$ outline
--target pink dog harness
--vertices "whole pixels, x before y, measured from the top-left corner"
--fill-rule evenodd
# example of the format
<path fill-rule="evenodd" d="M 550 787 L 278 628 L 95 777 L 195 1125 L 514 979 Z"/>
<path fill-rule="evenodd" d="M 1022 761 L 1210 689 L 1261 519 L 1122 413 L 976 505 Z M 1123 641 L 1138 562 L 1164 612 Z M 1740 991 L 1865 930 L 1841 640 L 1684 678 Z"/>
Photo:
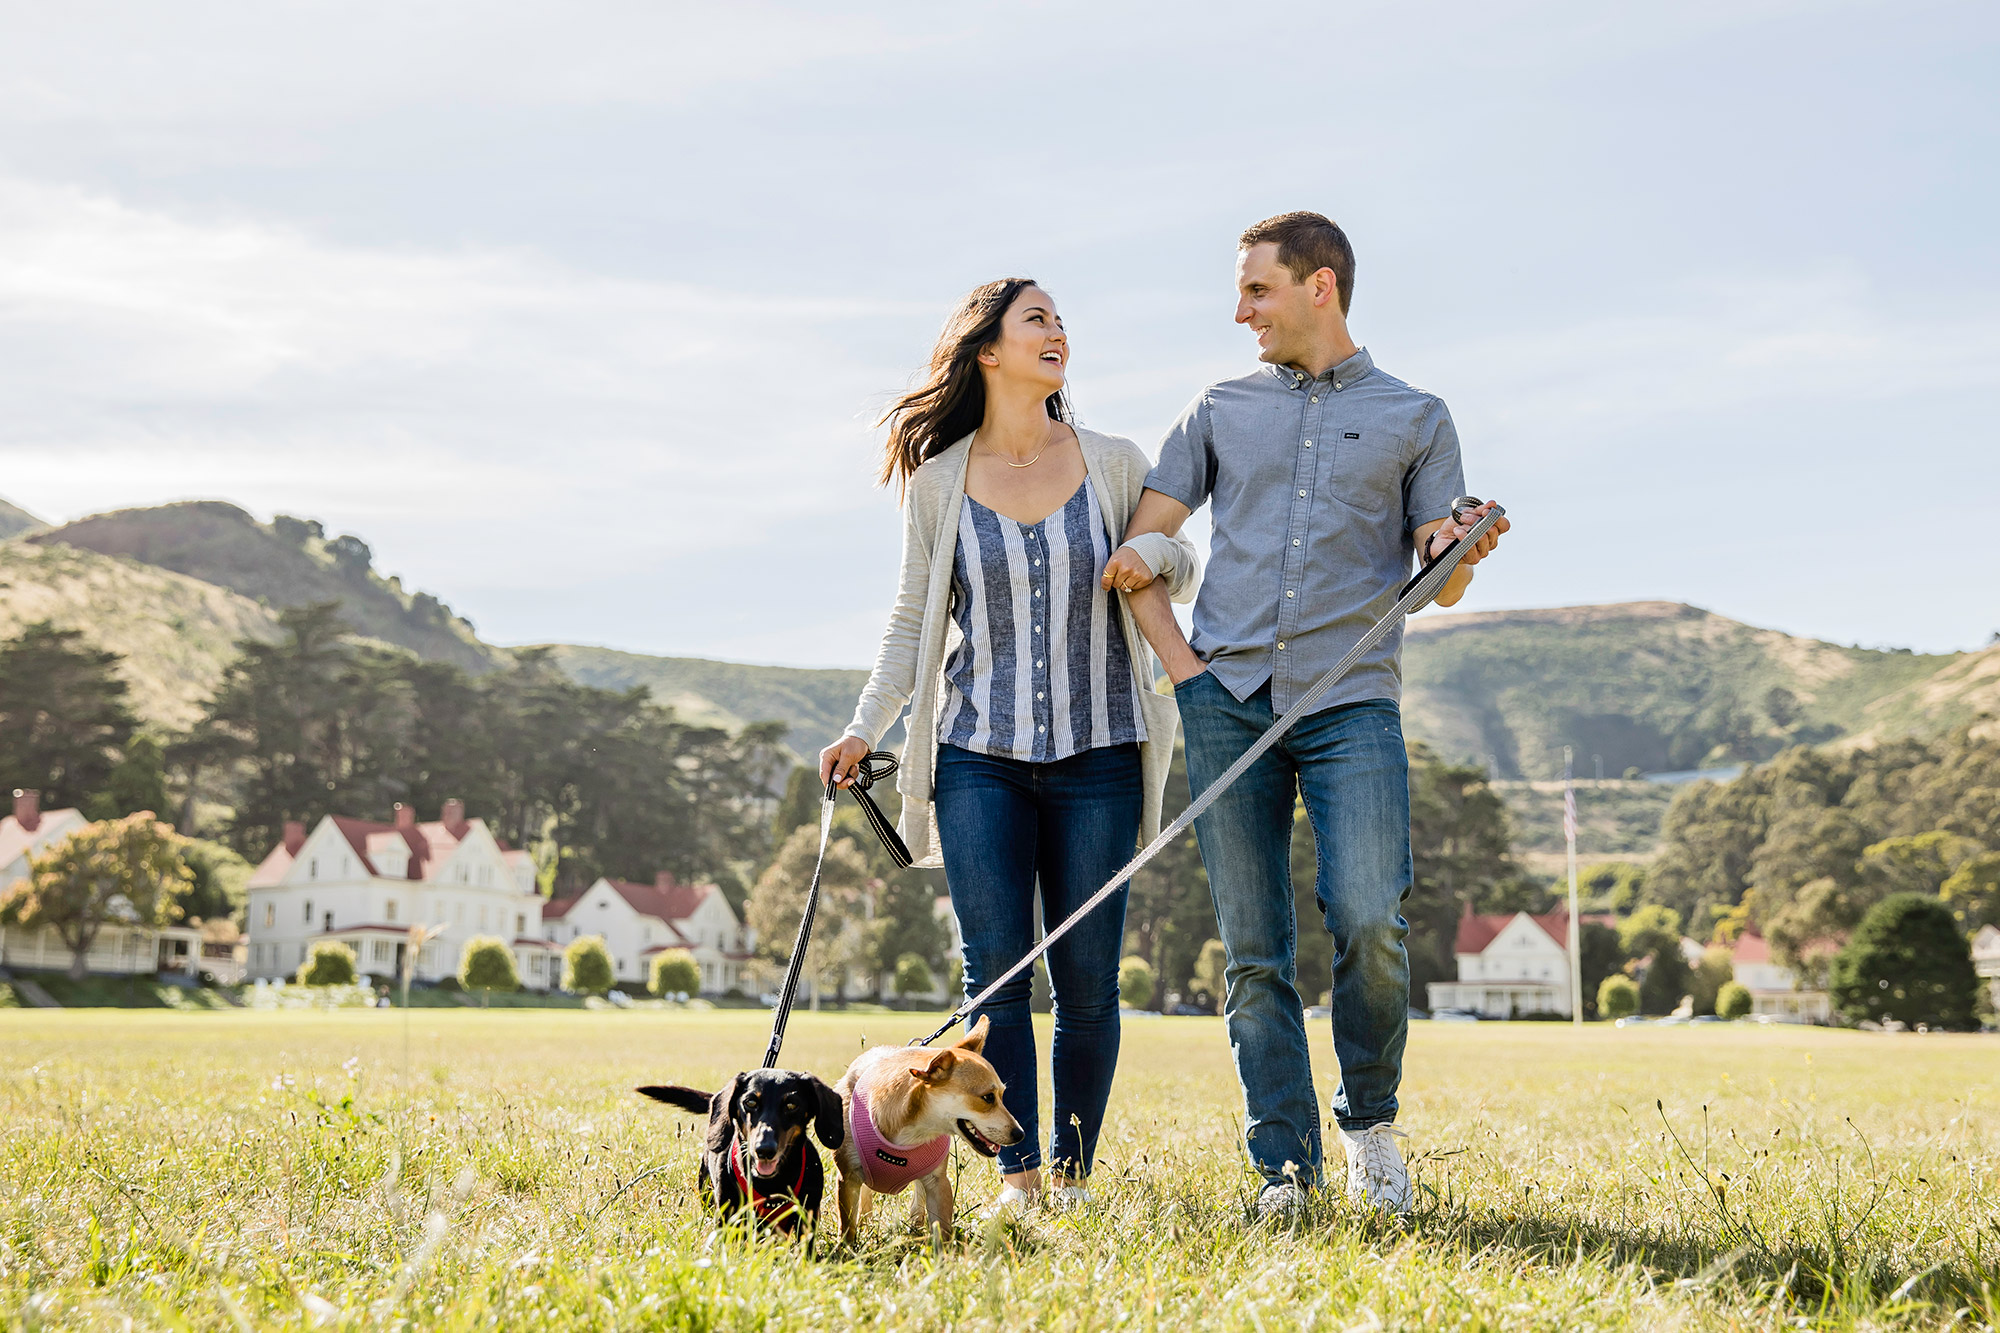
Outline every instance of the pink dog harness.
<path fill-rule="evenodd" d="M 864 1182 L 869 1189 L 880 1194 L 891 1195 L 900 1193 L 914 1181 L 931 1173 L 944 1161 L 949 1151 L 949 1133 L 941 1134 L 929 1141 L 910 1148 L 901 1147 L 888 1141 L 875 1126 L 863 1090 L 857 1086 L 851 1099 L 850 1128 L 860 1160 Z"/>

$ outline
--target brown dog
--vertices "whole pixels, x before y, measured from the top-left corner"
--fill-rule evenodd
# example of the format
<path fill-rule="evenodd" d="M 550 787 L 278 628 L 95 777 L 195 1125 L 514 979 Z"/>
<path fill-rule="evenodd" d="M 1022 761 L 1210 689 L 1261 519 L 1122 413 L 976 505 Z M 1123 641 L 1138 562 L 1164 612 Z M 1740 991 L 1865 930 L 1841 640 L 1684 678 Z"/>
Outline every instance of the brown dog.
<path fill-rule="evenodd" d="M 843 1242 L 857 1240 L 864 1190 L 893 1195 L 918 1183 L 926 1222 L 941 1239 L 952 1233 L 954 1197 L 948 1174 L 950 1137 L 955 1132 L 986 1158 L 1024 1138 L 1024 1130 L 1001 1102 L 1004 1085 L 982 1053 L 989 1023 L 983 1015 L 972 1030 L 953 1044 L 934 1050 L 923 1047 L 877 1047 L 856 1058 L 836 1085 L 846 1116 L 846 1131 L 834 1154 L 838 1178 L 838 1204 Z"/>

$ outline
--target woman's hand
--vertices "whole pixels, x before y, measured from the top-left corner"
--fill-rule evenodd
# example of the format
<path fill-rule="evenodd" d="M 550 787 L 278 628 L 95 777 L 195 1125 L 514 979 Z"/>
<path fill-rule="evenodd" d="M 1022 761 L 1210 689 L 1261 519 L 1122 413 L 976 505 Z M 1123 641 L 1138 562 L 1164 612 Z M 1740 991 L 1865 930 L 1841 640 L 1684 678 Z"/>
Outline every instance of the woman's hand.
<path fill-rule="evenodd" d="M 1128 545 L 1121 545 L 1108 560 L 1101 578 L 1101 588 L 1132 593 L 1154 582 L 1155 575 L 1142 558 Z"/>
<path fill-rule="evenodd" d="M 858 737 L 847 736 L 822 750 L 820 757 L 820 778 L 823 785 L 830 780 L 843 789 L 850 785 L 856 769 L 869 753 L 869 746 Z"/>

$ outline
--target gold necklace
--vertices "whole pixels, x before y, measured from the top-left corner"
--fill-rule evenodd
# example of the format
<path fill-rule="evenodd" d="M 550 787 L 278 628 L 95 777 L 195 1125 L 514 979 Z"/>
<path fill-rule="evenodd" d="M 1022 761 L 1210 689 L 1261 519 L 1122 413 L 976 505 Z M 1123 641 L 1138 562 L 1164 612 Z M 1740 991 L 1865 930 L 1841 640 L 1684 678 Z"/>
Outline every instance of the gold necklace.
<path fill-rule="evenodd" d="M 1042 448 L 1036 455 L 1025 462 L 1014 462 L 989 446 L 987 452 L 1013 469 L 1021 469 L 1034 465 L 1053 443 L 1055 432 L 1053 419 L 1051 419 L 1047 437 Z"/>

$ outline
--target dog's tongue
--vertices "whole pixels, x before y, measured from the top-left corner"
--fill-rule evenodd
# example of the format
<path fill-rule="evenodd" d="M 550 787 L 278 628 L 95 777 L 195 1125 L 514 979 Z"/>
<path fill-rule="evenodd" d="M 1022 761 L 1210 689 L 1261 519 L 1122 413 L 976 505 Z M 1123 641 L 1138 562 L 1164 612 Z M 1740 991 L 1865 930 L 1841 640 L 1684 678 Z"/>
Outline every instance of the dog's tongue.
<path fill-rule="evenodd" d="M 753 1174 L 759 1177 L 769 1177 L 776 1174 L 779 1163 L 776 1158 L 767 1163 L 761 1160 L 753 1158 L 751 1166 Z"/>

